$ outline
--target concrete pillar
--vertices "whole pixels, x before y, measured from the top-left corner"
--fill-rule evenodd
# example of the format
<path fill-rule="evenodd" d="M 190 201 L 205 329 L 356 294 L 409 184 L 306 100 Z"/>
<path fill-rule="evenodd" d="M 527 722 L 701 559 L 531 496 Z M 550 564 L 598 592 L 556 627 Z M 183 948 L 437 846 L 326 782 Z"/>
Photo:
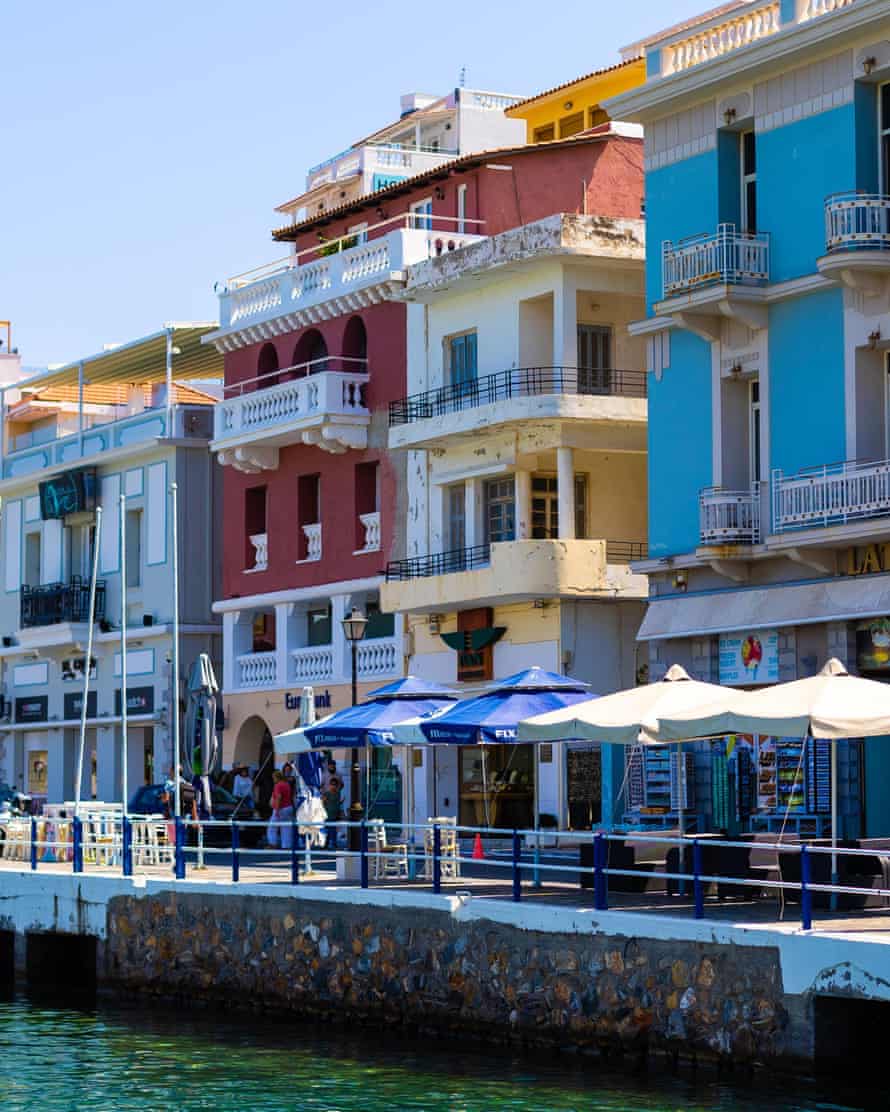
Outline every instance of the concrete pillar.
<path fill-rule="evenodd" d="M 481 482 L 477 479 L 468 479 L 465 483 L 465 530 L 466 544 L 468 548 L 484 543 L 485 535 L 485 528 L 480 520 L 480 515 L 477 511 L 477 503 L 481 494 Z"/>
<path fill-rule="evenodd" d="M 344 635 L 342 621 L 347 615 L 347 605 L 350 601 L 350 595 L 331 595 L 331 639 L 333 654 L 335 677 L 335 681 L 339 678 L 343 682 L 351 682 L 351 650 Z"/>
<path fill-rule="evenodd" d="M 276 685 L 280 687 L 287 686 L 289 674 L 289 654 L 292 647 L 297 647 L 290 644 L 290 620 L 294 610 L 294 605 L 289 602 L 275 605 L 275 634 L 276 656 Z"/>
<path fill-rule="evenodd" d="M 119 738 L 119 728 L 103 726 L 93 733 L 98 735 L 96 742 L 97 764 L 97 798 L 105 802 L 119 802 L 121 786 L 121 756 Z M 88 731 L 84 770 L 85 781 L 84 798 L 88 798 L 89 775 L 90 731 Z"/>
<path fill-rule="evenodd" d="M 563 271 L 562 280 L 554 292 L 553 333 L 553 362 L 555 367 L 577 367 L 577 315 L 576 292 L 574 283 L 567 274 Z"/>
<path fill-rule="evenodd" d="M 531 473 L 527 471 L 517 471 L 515 475 L 516 521 L 516 540 L 523 540 L 530 539 L 532 535 L 531 478 Z"/>
<path fill-rule="evenodd" d="M 575 510 L 573 451 L 572 447 L 557 447 L 557 472 L 559 535 L 559 539 L 575 539 Z"/>
<path fill-rule="evenodd" d="M 66 753 L 65 732 L 61 729 L 48 730 L 46 743 L 47 751 L 47 802 L 52 803 L 60 803 L 73 798 L 74 765 L 73 760 L 73 752 Z"/>
<path fill-rule="evenodd" d="M 126 752 L 128 787 L 128 804 L 138 790 L 145 783 L 145 757 L 146 731 L 144 727 L 130 727 L 128 731 L 128 741 Z M 116 735 L 120 738 L 120 731 L 115 731 Z"/>
<path fill-rule="evenodd" d="M 236 685 L 235 663 L 236 649 L 236 628 L 240 612 L 231 611 L 223 613 L 223 691 L 232 691 Z"/>
<path fill-rule="evenodd" d="M 621 793 L 625 771 L 625 747 L 618 745 L 603 743 L 601 747 L 602 809 L 601 822 L 604 827 L 609 828 L 621 821 L 625 803 Z"/>

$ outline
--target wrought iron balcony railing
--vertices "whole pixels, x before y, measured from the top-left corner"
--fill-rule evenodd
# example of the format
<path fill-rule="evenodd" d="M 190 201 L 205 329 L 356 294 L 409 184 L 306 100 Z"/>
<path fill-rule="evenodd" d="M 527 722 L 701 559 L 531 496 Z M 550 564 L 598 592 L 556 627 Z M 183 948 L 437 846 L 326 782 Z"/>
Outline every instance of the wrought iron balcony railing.
<path fill-rule="evenodd" d="M 825 202 L 826 230 L 826 244 L 828 253 L 856 250 L 863 251 L 890 250 L 890 196 L 855 192 L 848 192 L 830 195 Z"/>
<path fill-rule="evenodd" d="M 393 427 L 516 398 L 545 395 L 613 396 L 647 398 L 647 380 L 645 371 L 577 368 L 573 367 L 533 367 L 509 369 L 479 378 L 447 385 L 395 401 L 390 403 L 389 424 Z"/>
<path fill-rule="evenodd" d="M 46 626 L 64 622 L 85 622 L 89 620 L 90 580 L 75 576 L 67 583 L 56 583 L 33 587 L 22 585 L 20 619 L 22 628 Z M 97 621 L 105 618 L 106 580 L 96 580 L 95 617 Z"/>
<path fill-rule="evenodd" d="M 761 539 L 760 510 L 760 496 L 757 488 L 746 491 L 727 490 L 719 487 L 711 487 L 700 491 L 700 538 L 703 545 L 742 544 L 759 544 Z"/>
<path fill-rule="evenodd" d="M 754 234 L 738 231 L 735 225 L 726 223 L 719 226 L 716 233 L 693 236 L 676 242 L 665 241 L 662 248 L 663 296 L 667 298 L 712 285 L 759 285 L 769 281 L 769 238 L 767 234 Z"/>
<path fill-rule="evenodd" d="M 490 562 L 490 544 L 476 546 L 423 556 L 418 556 L 389 562 L 386 568 L 386 582 L 403 581 L 471 570 L 487 566 Z"/>

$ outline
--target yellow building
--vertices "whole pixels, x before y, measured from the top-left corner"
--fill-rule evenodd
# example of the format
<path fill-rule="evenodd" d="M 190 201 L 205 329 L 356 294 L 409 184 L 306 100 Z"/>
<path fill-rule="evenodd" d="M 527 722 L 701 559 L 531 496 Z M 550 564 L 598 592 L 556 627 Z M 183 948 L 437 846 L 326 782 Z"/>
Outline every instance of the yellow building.
<path fill-rule="evenodd" d="M 609 98 L 642 85 L 646 77 L 646 59 L 641 56 L 625 60 L 611 67 L 594 72 L 526 99 L 506 109 L 506 116 L 526 121 L 528 143 L 537 143 L 563 139 L 608 121 L 610 117 L 601 104 Z"/>

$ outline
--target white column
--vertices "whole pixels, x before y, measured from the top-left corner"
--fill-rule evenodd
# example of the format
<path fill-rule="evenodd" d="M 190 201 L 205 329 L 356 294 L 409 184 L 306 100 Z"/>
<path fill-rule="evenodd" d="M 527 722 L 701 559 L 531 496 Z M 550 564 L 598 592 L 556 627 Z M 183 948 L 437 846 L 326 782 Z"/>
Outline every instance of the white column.
<path fill-rule="evenodd" d="M 136 727 L 130 726 L 128 732 L 128 739 L 126 749 L 128 792 L 130 800 L 145 782 L 145 756 L 146 728 L 140 726 Z"/>
<path fill-rule="evenodd" d="M 236 686 L 236 667 L 235 660 L 237 653 L 236 644 L 237 640 L 236 633 L 240 612 L 234 611 L 228 611 L 223 614 L 223 691 L 233 691 Z"/>
<path fill-rule="evenodd" d="M 113 802 L 119 800 L 120 792 L 120 753 L 117 738 L 117 728 L 104 726 L 97 729 L 96 755 L 97 759 L 97 796 L 100 801 Z M 84 771 L 86 780 L 88 772 L 88 761 L 85 757 Z M 89 798 L 88 793 L 84 798 Z M 87 758 L 89 755 L 87 746 Z"/>
<path fill-rule="evenodd" d="M 531 473 L 527 471 L 517 471 L 515 475 L 516 523 L 516 540 L 526 540 L 531 538 L 532 531 L 531 508 Z"/>
<path fill-rule="evenodd" d="M 60 729 L 50 729 L 47 733 L 47 800 L 51 803 L 65 802 L 73 797 L 73 761 L 66 758 L 64 731 Z M 73 745 L 69 756 L 73 757 Z M 14 783 L 10 778 L 9 783 Z"/>
<path fill-rule="evenodd" d="M 573 448 L 561 446 L 557 448 L 557 483 L 559 530 L 559 539 L 575 539 L 575 512 Z"/>
<path fill-rule="evenodd" d="M 342 623 L 347 614 L 347 605 L 351 599 L 349 595 L 331 595 L 331 636 L 335 674 L 335 681 L 338 677 L 344 683 L 351 681 L 351 650 L 344 635 Z"/>
<path fill-rule="evenodd" d="M 295 606 L 291 603 L 282 603 L 275 606 L 276 682 L 278 687 L 287 687 L 289 680 L 289 655 L 291 647 L 289 632 L 290 620 Z"/>
<path fill-rule="evenodd" d="M 553 333 L 553 365 L 557 367 L 577 367 L 577 310 L 575 285 L 567 273 L 563 272 L 562 280 L 554 292 Z"/>

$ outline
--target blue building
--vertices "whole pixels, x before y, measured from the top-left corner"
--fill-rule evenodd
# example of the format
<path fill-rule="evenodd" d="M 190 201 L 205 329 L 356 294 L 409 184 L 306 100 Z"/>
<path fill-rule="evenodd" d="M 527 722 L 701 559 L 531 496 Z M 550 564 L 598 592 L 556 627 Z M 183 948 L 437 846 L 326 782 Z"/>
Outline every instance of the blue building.
<path fill-rule="evenodd" d="M 649 645 L 652 678 L 677 661 L 700 678 L 748 687 L 811 675 L 832 655 L 860 673 L 890 680 L 890 9 L 887 0 L 737 0 L 638 44 L 647 61 L 647 82 L 606 105 L 611 116 L 645 125 L 648 317 L 630 329 L 649 340 L 649 560 L 636 567 L 650 575 L 650 601 L 639 637 Z M 774 740 L 718 746 L 717 758 L 748 754 L 729 779 L 729 804 L 712 748 L 696 756 L 696 811 L 722 826 L 722 808 L 744 823 L 775 829 L 786 817 L 801 830 L 824 832 L 828 805 L 827 754 L 812 743 L 801 752 Z M 890 834 L 890 738 L 844 745 L 838 787 L 845 835 Z"/>

